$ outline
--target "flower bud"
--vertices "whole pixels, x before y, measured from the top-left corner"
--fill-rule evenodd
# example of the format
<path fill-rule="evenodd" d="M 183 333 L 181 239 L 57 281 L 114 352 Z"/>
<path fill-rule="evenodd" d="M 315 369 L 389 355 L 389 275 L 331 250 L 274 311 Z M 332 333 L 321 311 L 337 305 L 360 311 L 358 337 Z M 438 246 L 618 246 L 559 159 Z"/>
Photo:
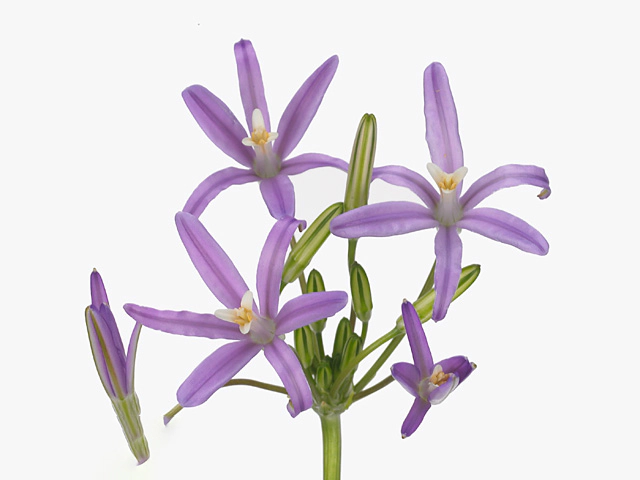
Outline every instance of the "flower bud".
<path fill-rule="evenodd" d="M 329 392 L 331 388 L 333 380 L 333 373 L 330 364 L 326 361 L 322 361 L 317 370 L 316 379 L 316 383 L 319 389 L 324 393 Z"/>
<path fill-rule="evenodd" d="M 372 301 L 370 285 L 364 268 L 356 262 L 351 265 L 350 272 L 350 278 L 351 294 L 354 310 L 357 317 L 363 322 L 368 322 L 371 317 L 372 311 Z"/>
<path fill-rule="evenodd" d="M 349 338 L 352 333 L 350 323 L 348 318 L 343 317 L 339 323 L 336 332 L 333 348 L 332 358 L 334 362 L 334 365 L 340 365 L 340 361 L 346 344 Z"/>
<path fill-rule="evenodd" d="M 302 366 L 305 370 L 311 367 L 317 357 L 317 351 L 315 343 L 315 337 L 309 326 L 305 326 L 294 330 L 294 345 Z"/>
<path fill-rule="evenodd" d="M 307 282 L 307 293 L 320 292 L 325 292 L 325 287 L 323 279 L 321 275 L 318 271 L 314 269 L 309 274 Z M 320 333 L 324 330 L 326 323 L 327 319 L 324 318 L 310 324 L 311 330 L 315 333 Z"/>
<path fill-rule="evenodd" d="M 348 211 L 367 204 L 368 199 L 376 147 L 377 127 L 375 116 L 371 114 L 365 114 L 362 118 L 358 128 L 354 143 L 350 161 L 345 196 L 344 207 L 344 211 Z"/>

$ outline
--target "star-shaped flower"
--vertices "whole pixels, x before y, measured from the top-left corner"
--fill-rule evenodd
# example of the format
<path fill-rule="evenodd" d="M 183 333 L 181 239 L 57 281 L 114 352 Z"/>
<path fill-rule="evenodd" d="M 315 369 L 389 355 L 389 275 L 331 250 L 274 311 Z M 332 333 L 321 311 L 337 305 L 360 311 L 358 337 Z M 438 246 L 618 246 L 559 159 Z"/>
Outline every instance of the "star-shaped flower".
<path fill-rule="evenodd" d="M 427 170 L 438 186 L 437 192 L 422 175 L 400 167 L 380 167 L 373 172 L 373 179 L 378 178 L 410 189 L 423 201 L 424 205 L 401 201 L 363 206 L 340 215 L 331 222 L 331 233 L 347 238 L 392 236 L 429 228 L 438 228 L 435 240 L 435 254 L 436 258 L 435 285 L 436 296 L 432 318 L 437 321 L 444 318 L 459 281 L 461 269 L 462 245 L 458 230 L 465 229 L 513 246 L 530 253 L 545 255 L 549 248 L 547 241 L 537 230 L 519 218 L 500 210 L 489 208 L 476 208 L 479 203 L 494 192 L 503 188 L 521 185 L 531 185 L 543 188 L 538 198 L 545 199 L 550 195 L 549 181 L 543 168 L 526 165 L 504 165 L 480 178 L 461 196 L 462 181 L 467 172 L 463 162 L 462 149 L 459 136 L 457 115 L 446 72 L 440 63 L 432 63 L 424 72 L 426 137 L 433 163 L 427 164 Z"/>
<path fill-rule="evenodd" d="M 287 159 L 305 133 L 317 110 L 338 66 L 338 56 L 332 56 L 313 72 L 296 93 L 284 111 L 276 131 L 272 132 L 259 63 L 251 42 L 247 40 L 242 40 L 235 45 L 235 51 L 241 96 L 249 133 L 243 127 L 224 102 L 200 85 L 193 85 L 184 90 L 183 98 L 195 119 L 211 141 L 245 168 L 229 167 L 212 174 L 199 185 L 188 200 L 183 210 L 198 217 L 215 197 L 229 186 L 257 181 L 260 185 L 261 193 L 272 216 L 277 219 L 295 215 L 295 199 L 293 185 L 288 177 L 315 168 L 328 166 L 338 168 L 346 172 L 349 168 L 345 161 L 326 155 L 314 153 L 303 154 Z"/>

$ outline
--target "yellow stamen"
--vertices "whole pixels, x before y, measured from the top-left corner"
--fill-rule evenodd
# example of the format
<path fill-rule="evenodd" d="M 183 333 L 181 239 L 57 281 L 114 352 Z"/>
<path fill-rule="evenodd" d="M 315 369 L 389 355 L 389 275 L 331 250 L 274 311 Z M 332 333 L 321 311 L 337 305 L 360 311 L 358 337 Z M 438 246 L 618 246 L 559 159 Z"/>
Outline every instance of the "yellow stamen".
<path fill-rule="evenodd" d="M 441 370 L 437 371 L 435 371 L 431 376 L 429 380 L 433 385 L 440 386 L 446 382 L 450 376 L 450 374 L 445 373 Z"/>

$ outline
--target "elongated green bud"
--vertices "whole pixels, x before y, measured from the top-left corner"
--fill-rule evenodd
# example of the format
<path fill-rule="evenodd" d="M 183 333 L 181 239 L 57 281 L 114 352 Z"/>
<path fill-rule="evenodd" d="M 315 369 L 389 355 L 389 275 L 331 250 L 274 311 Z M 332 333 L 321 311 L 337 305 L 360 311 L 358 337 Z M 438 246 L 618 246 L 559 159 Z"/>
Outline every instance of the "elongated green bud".
<path fill-rule="evenodd" d="M 349 318 L 343 317 L 339 323 L 336 332 L 333 348 L 333 352 L 332 357 L 336 365 L 339 365 L 340 360 L 345 346 L 349 338 L 352 333 L 350 325 Z"/>
<path fill-rule="evenodd" d="M 346 344 L 344 349 L 342 361 L 342 365 L 348 365 L 362 350 L 362 343 L 361 339 L 358 335 L 354 333 L 350 337 Z"/>
<path fill-rule="evenodd" d="M 140 464 L 145 462 L 149 457 L 149 449 L 147 441 L 144 435 L 143 429 L 140 418 L 140 407 L 137 395 L 134 392 L 122 398 L 111 398 L 113 407 L 124 433 L 131 451 L 138 460 Z"/>
<path fill-rule="evenodd" d="M 319 366 L 317 370 L 316 379 L 316 383 L 318 387 L 323 393 L 327 393 L 331 388 L 333 380 L 333 373 L 330 365 L 327 361 L 323 361 Z"/>
<path fill-rule="evenodd" d="M 371 317 L 373 306 L 370 285 L 364 268 L 356 262 L 351 265 L 350 272 L 350 278 L 351 294 L 354 310 L 357 317 L 364 322 L 368 322 Z"/>
<path fill-rule="evenodd" d="M 480 273 L 480 265 L 474 264 L 465 267 L 462 269 L 458 287 L 452 299 L 452 301 L 456 299 L 472 285 L 478 277 Z M 422 323 L 423 323 L 430 319 L 432 315 L 435 296 L 435 290 L 431 289 L 419 298 L 413 304 Z M 404 329 L 403 317 L 399 316 L 396 322 L 396 327 L 402 330 Z"/>
<path fill-rule="evenodd" d="M 304 369 L 308 369 L 313 363 L 316 357 L 315 338 L 314 334 L 308 326 L 305 326 L 294 330 L 294 345 L 302 366 Z"/>
<path fill-rule="evenodd" d="M 367 204 L 376 148 L 377 126 L 375 116 L 371 114 L 365 114 L 362 118 L 358 128 L 354 143 L 350 161 L 345 195 L 344 208 L 347 211 Z"/>
<path fill-rule="evenodd" d="M 322 212 L 306 230 L 292 249 L 284 265 L 282 281 L 285 284 L 293 282 L 303 271 L 309 264 L 314 256 L 330 234 L 330 223 L 332 219 L 344 212 L 343 202 L 339 202 L 330 206 Z"/>
<path fill-rule="evenodd" d="M 318 271 L 314 269 L 309 274 L 307 282 L 307 293 L 318 292 L 325 292 L 325 287 L 323 279 L 321 275 Z M 320 333 L 324 330 L 327 320 L 328 319 L 324 318 L 310 324 L 312 331 L 316 333 Z"/>

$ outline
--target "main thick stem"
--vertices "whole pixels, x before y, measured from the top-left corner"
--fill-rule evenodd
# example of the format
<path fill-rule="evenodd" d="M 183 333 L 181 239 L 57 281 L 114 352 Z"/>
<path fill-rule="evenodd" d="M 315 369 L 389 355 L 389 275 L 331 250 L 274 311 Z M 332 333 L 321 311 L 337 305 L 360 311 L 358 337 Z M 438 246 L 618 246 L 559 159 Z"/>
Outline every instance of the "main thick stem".
<path fill-rule="evenodd" d="M 321 415 L 320 416 L 322 429 L 323 447 L 323 480 L 340 480 L 341 458 L 341 431 L 340 414 Z"/>

